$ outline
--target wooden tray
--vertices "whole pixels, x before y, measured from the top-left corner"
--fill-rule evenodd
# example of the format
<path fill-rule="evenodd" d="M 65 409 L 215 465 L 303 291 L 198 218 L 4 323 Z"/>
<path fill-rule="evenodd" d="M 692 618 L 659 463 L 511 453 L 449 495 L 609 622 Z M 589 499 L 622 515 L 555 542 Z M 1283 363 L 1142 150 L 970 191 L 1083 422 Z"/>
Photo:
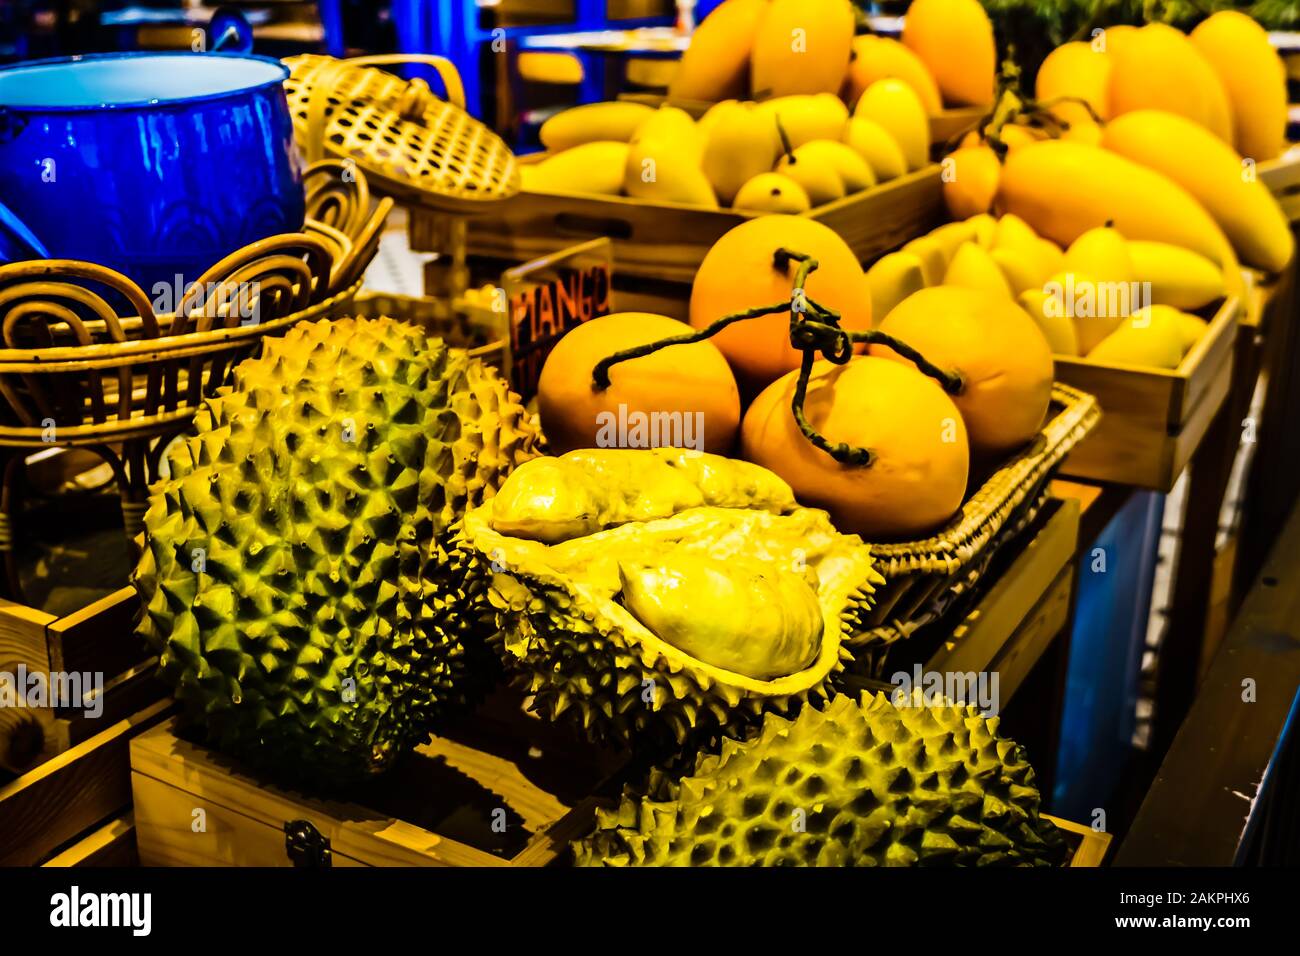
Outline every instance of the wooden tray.
<path fill-rule="evenodd" d="M 1102 409 L 1102 420 L 1090 436 L 1073 450 L 1060 469 L 1063 476 L 1122 484 L 1168 493 L 1199 445 L 1229 392 L 1240 302 L 1235 296 L 1223 301 L 1204 334 L 1175 370 L 1151 369 L 1095 363 L 1082 358 L 1056 357 L 1056 379 L 1097 396 Z"/>
<path fill-rule="evenodd" d="M 942 144 L 952 137 L 972 127 L 981 117 L 989 112 L 991 108 L 977 107 L 958 107 L 943 110 L 939 113 L 929 116 L 931 144 Z M 623 93 L 618 98 L 623 101 L 639 103 L 656 108 L 666 103 L 683 110 L 697 120 L 704 115 L 715 103 L 708 101 L 688 99 L 671 99 L 664 95 L 652 93 Z"/>
<path fill-rule="evenodd" d="M 718 239 L 731 229 L 763 214 L 725 209 L 715 210 L 675 203 L 653 203 L 631 198 L 523 191 L 491 216 L 468 221 L 468 255 L 520 263 L 553 254 L 583 241 L 606 236 L 614 240 L 615 274 L 673 284 L 690 284 L 705 255 Z M 848 243 L 861 261 L 875 258 L 940 223 L 943 207 L 940 167 L 931 166 L 812 210 L 805 215 L 830 227 Z M 410 245 L 418 252 L 447 252 L 439 229 L 440 215 L 415 206 L 410 211 Z M 544 154 L 521 158 L 520 163 L 538 162 Z"/>
<path fill-rule="evenodd" d="M 267 783 L 225 756 L 178 737 L 172 720 L 131 742 L 131 764 L 138 848 L 142 865 L 294 866 L 286 848 L 286 824 L 306 820 L 328 844 L 330 866 L 545 866 L 566 853 L 568 843 L 590 828 L 597 794 L 611 784 L 624 758 L 586 745 L 548 723 L 522 714 L 520 697 L 502 691 L 464 725 L 422 747 L 386 775 L 339 799 L 321 799 Z M 203 830 L 195 832 L 196 810 L 202 810 Z"/>

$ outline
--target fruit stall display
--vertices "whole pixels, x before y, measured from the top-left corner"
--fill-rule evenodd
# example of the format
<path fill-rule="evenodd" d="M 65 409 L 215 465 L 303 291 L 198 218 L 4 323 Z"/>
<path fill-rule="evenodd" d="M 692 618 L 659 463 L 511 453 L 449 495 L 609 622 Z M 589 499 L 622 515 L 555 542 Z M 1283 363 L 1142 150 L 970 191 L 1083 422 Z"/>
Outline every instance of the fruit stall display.
<path fill-rule="evenodd" d="M 1097 866 L 1110 834 L 1050 815 L 1056 753 L 1020 745 L 1061 701 L 1003 720 L 969 702 L 884 683 L 893 666 L 1004 672 L 1003 708 L 1068 622 L 1083 536 L 1077 502 L 1052 490 L 1062 476 L 1113 489 L 1169 491 L 1246 390 L 1243 317 L 1294 268 L 1294 230 L 1276 195 L 1300 181 L 1287 159 L 1285 74 L 1261 27 L 1238 12 L 1215 12 L 1186 33 L 1166 24 L 1104 25 L 1100 43 L 1051 39 L 1032 78 L 1001 57 L 1004 2 L 913 0 L 899 39 L 861 34 L 849 0 L 724 0 L 697 29 L 665 96 L 592 103 L 557 112 L 539 128 L 543 152 L 518 157 L 498 134 L 466 112 L 458 74 L 439 56 L 287 59 L 288 151 L 310 158 L 305 247 L 256 246 L 298 282 L 267 278 L 280 309 L 257 334 L 223 313 L 152 315 L 134 285 L 117 304 L 64 279 L 58 308 L 32 309 L 24 282 L 69 267 L 65 260 L 0 265 L 0 319 L 6 334 L 34 314 L 102 361 L 67 399 L 50 403 L 37 378 L 67 372 L 7 341 L 0 355 L 0 394 L 26 428 L 73 405 L 96 424 L 145 393 L 171 417 L 138 458 L 129 586 L 70 616 L 0 602 L 0 665 L 109 671 L 103 726 L 54 709 L 18 723 L 0 709 L 0 832 L 0 863 L 303 866 Z M 472 289 L 471 265 L 509 263 L 502 285 L 596 247 L 613 282 L 635 281 L 661 309 L 546 313 L 547 338 L 511 339 L 521 306 L 502 287 Z M 358 290 L 395 200 L 407 208 L 410 250 L 441 252 L 424 297 Z M 115 332 L 123 307 L 134 330 L 199 323 L 170 367 L 131 369 L 156 352 Z M 971 618 L 1026 628 L 1051 597 L 1033 645 L 970 648 Z M 434 70 L 442 90 L 388 71 L 412 63 Z M 523 382 L 513 353 L 525 346 L 536 375 Z"/>

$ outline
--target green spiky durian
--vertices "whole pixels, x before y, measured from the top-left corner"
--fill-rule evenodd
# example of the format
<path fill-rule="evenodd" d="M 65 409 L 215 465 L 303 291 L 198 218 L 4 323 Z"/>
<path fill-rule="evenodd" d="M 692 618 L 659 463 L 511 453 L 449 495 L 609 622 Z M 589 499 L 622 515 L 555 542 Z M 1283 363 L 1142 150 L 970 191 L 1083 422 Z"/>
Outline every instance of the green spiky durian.
<path fill-rule="evenodd" d="M 140 626 L 187 716 L 217 747 L 283 774 L 341 782 L 381 771 L 402 751 L 425 738 L 431 721 L 458 700 L 466 666 L 466 635 L 483 609 L 464 555 L 448 553 L 452 525 L 466 507 L 486 500 L 515 465 L 534 456 L 539 431 L 494 371 L 412 326 L 388 320 L 343 319 L 298 326 L 234 369 L 233 384 L 205 403 L 195 418 L 195 432 L 168 455 L 168 475 L 153 487 L 145 522 L 147 545 L 134 577 L 146 611 Z"/>
<path fill-rule="evenodd" d="M 496 499 L 466 513 L 461 544 L 491 576 L 490 599 L 500 611 L 500 624 L 490 639 L 520 687 L 533 697 L 533 709 L 552 719 L 568 714 L 595 739 L 621 742 L 655 734 L 677 742 L 739 727 L 768 709 L 787 710 L 807 699 L 827 697 L 849 654 L 842 642 L 857 629 L 878 578 L 867 547 L 856 537 L 837 534 L 824 512 L 799 508 L 787 484 L 757 465 L 679 449 L 647 450 L 585 450 L 525 463 L 504 483 Z"/>
<path fill-rule="evenodd" d="M 1040 815 L 1033 771 L 1017 745 L 996 735 L 997 718 L 982 718 L 974 708 L 947 706 L 895 706 L 883 695 L 864 694 L 860 703 L 838 695 L 822 711 L 807 705 L 793 721 L 770 713 L 749 742 L 724 739 L 719 752 L 699 755 L 691 774 L 677 781 L 661 771 L 653 772 L 644 797 L 627 788 L 617 811 L 598 810 L 595 833 L 573 846 L 578 865 L 684 866 L 727 865 L 909 866 L 914 865 L 1058 865 L 1067 848 L 1055 825 Z"/>

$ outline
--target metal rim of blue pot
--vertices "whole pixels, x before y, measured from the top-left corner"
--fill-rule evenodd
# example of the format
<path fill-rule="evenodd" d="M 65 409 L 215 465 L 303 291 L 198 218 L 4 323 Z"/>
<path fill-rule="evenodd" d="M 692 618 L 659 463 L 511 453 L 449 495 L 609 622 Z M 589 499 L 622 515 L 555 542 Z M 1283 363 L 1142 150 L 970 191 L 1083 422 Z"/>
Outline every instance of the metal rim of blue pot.
<path fill-rule="evenodd" d="M 0 103 L 0 112 L 29 113 L 64 113 L 145 110 L 155 110 L 161 108 L 184 108 L 193 104 L 246 95 L 280 85 L 289 77 L 290 71 L 277 58 L 241 53 L 176 51 L 134 52 L 88 54 L 23 61 L 0 68 L 0 75 L 41 66 L 53 66 L 90 61 L 128 60 L 146 58 L 201 58 L 209 60 L 214 58 L 243 61 L 255 61 L 274 67 L 278 76 L 272 79 L 231 90 L 170 98 L 159 98 L 117 103 L 62 105 L 27 104 L 15 106 Z"/>

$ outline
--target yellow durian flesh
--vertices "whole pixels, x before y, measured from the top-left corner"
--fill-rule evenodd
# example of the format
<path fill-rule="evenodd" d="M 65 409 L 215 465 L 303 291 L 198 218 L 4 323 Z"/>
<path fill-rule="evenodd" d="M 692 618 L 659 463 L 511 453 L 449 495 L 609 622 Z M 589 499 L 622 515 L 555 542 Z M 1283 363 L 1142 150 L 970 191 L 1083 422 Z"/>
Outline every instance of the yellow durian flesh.
<path fill-rule="evenodd" d="M 583 449 L 530 469 L 493 499 L 465 513 L 458 545 L 489 578 L 488 596 L 498 618 L 487 639 L 540 715 L 575 720 L 592 739 L 626 742 L 642 734 L 667 734 L 680 744 L 689 735 L 742 727 L 759 712 L 825 696 L 857 645 L 877 641 L 863 629 L 875 586 L 883 583 L 862 540 L 836 532 L 825 512 L 799 507 L 786 483 L 759 466 L 689 450 Z M 673 568 L 706 610 L 677 625 L 646 607 Z M 700 568 L 739 568 L 743 565 L 769 576 L 786 568 L 793 581 L 781 577 L 752 597 L 739 594 L 743 585 L 710 578 Z M 684 479 L 705 504 L 673 510 L 686 500 L 664 492 L 666 472 Z M 805 588 L 815 587 L 817 632 L 811 639 Z M 710 663 L 720 646 L 733 648 L 726 662 L 743 670 Z M 633 511 L 648 515 L 647 500 L 655 500 L 662 517 L 631 518 Z M 803 610 L 772 608 L 773 601 Z M 753 646 L 741 643 L 744 630 Z"/>
<path fill-rule="evenodd" d="M 688 509 L 705 506 L 762 508 L 779 514 L 797 507 L 790 487 L 768 471 L 750 463 L 678 448 L 662 448 L 629 455 L 624 449 L 579 449 L 558 458 L 538 458 L 530 469 L 505 481 L 492 503 L 491 529 L 516 538 L 555 544 L 631 522 L 667 518 Z"/>
<path fill-rule="evenodd" d="M 740 559 L 721 560 L 703 554 L 664 555 L 670 563 L 625 560 L 619 564 L 623 604 L 642 624 L 660 639 L 708 664 L 762 681 L 802 671 L 816 659 L 823 631 L 822 613 L 814 583 L 795 571 Z"/>

